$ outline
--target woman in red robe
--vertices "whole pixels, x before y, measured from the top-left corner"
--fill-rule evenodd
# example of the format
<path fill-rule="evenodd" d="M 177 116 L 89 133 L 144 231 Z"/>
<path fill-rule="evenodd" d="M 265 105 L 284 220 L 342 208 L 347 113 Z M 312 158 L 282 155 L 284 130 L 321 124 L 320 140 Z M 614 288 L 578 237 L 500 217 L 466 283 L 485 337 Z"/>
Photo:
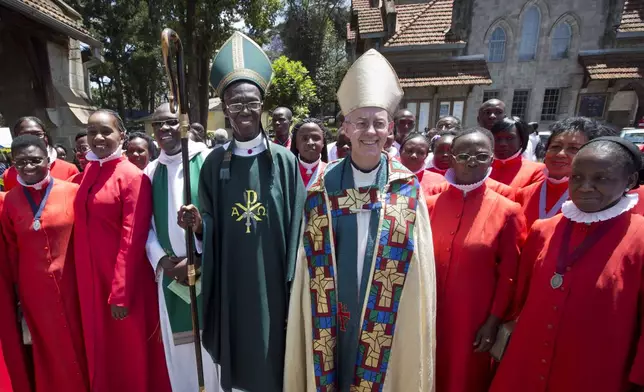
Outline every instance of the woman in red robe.
<path fill-rule="evenodd" d="M 44 140 L 47 146 L 48 154 L 50 161 L 50 175 L 54 178 L 62 180 L 67 180 L 79 172 L 78 168 L 74 165 L 61 159 L 57 159 L 57 154 L 56 149 L 51 146 L 51 138 L 43 122 L 37 117 L 28 116 L 20 118 L 16 123 L 13 129 L 13 135 L 17 136 L 25 134 L 29 134 L 34 135 Z M 16 168 L 12 166 L 3 173 L 4 189 L 7 192 L 18 185 L 17 175 L 18 175 Z"/>
<path fill-rule="evenodd" d="M 544 166 L 542 163 L 533 162 L 522 158 L 522 154 L 527 147 L 531 130 L 530 126 L 518 118 L 505 118 L 495 123 L 491 130 L 495 138 L 495 146 L 493 168 L 491 178 L 502 183 L 510 186 L 516 190 L 523 188 L 545 177 L 543 172 Z"/>
<path fill-rule="evenodd" d="M 31 387 L 28 379 L 22 342 L 18 325 L 17 308 L 17 298 L 15 297 L 13 271 L 6 254 L 6 243 L 3 236 L 0 232 L 0 313 L 1 317 L 0 322 L 0 392 L 12 392 L 31 391 Z M 0 192 L 0 213 L 3 211 L 5 192 Z"/>
<path fill-rule="evenodd" d="M 408 169 L 415 174 L 421 184 L 425 183 L 425 186 L 436 185 L 445 181 L 442 175 L 437 174 L 425 169 L 425 162 L 430 150 L 430 142 L 423 134 L 417 133 L 409 133 L 402 142 L 400 146 L 400 162 Z"/>
<path fill-rule="evenodd" d="M 155 275 L 146 258 L 145 246 L 152 214 L 151 185 L 145 174 L 125 158 L 120 147 L 126 129 L 117 113 L 101 109 L 90 116 L 87 129 L 90 148 L 87 158 L 90 162 L 85 171 L 74 205 L 76 217 L 75 250 L 82 319 L 92 392 L 170 392 L 170 385 L 158 326 L 159 320 Z"/>
<path fill-rule="evenodd" d="M 83 340 L 75 272 L 72 237 L 74 222 L 73 204 L 78 186 L 68 182 L 53 179 L 48 170 L 49 159 L 46 145 L 42 139 L 34 135 L 24 134 L 14 140 L 11 147 L 14 166 L 17 170 L 19 185 L 7 194 L 1 219 L 8 259 L 14 273 L 19 298 L 32 339 L 36 391 L 84 392 L 88 390 L 89 385 Z"/>
<path fill-rule="evenodd" d="M 446 171 L 450 168 L 451 150 L 452 141 L 457 134 L 458 129 L 447 129 L 438 132 L 432 140 L 431 147 L 433 155 L 432 160 L 432 167 L 427 170 L 432 172 L 444 176 Z"/>
<path fill-rule="evenodd" d="M 451 156 L 451 168 L 445 173 L 450 188 L 427 199 L 432 226 L 437 276 L 437 333 L 436 392 L 487 392 L 492 378 L 492 360 L 488 352 L 494 344 L 500 323 L 508 316 L 518 270 L 520 249 L 525 238 L 525 222 L 518 205 L 486 187 L 486 180 L 489 175 L 493 152 L 492 137 L 488 130 L 473 127 L 454 138 Z"/>
<path fill-rule="evenodd" d="M 328 153 L 324 143 L 326 139 L 327 131 L 322 121 L 314 118 L 306 118 L 294 126 L 291 138 L 292 142 L 290 148 L 294 155 L 298 157 L 298 163 L 300 174 L 304 184 L 307 189 L 316 182 L 319 176 L 323 173 L 328 161 Z"/>
<path fill-rule="evenodd" d="M 559 213 L 564 202 L 568 200 L 568 181 L 574 156 L 585 143 L 595 138 L 610 135 L 606 128 L 600 126 L 593 120 L 583 117 L 574 117 L 557 122 L 551 126 L 551 134 L 546 144 L 545 164 L 547 177 L 536 182 L 522 189 L 517 192 L 517 202 L 522 205 L 522 209 L 529 229 L 537 219 L 548 219 Z"/>
<path fill-rule="evenodd" d="M 574 391 L 621 392 L 644 391 L 644 217 L 628 212 L 638 203 L 638 195 L 627 194 L 638 182 L 638 169 L 642 167 L 642 157 L 634 145 L 618 137 L 602 137 L 590 141 L 581 148 L 573 160 L 569 187 L 571 200 L 564 203 L 561 214 L 549 219 L 535 222 L 523 250 L 517 292 L 517 306 L 521 309 L 516 327 L 492 385 L 490 392 L 567 392 Z"/>

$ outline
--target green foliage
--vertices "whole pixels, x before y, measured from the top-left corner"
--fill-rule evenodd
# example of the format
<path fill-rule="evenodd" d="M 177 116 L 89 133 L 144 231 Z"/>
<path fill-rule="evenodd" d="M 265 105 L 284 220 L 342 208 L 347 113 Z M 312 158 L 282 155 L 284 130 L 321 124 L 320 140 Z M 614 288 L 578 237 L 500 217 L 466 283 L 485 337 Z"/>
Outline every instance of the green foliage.
<path fill-rule="evenodd" d="M 311 78 L 308 71 L 301 62 L 291 60 L 285 56 L 282 56 L 273 62 L 273 66 L 274 76 L 270 87 L 265 99 L 265 107 L 272 110 L 276 107 L 281 106 L 289 107 L 293 112 L 294 118 L 299 119 L 306 118 L 309 114 L 309 107 L 317 103 L 316 87 Z"/>

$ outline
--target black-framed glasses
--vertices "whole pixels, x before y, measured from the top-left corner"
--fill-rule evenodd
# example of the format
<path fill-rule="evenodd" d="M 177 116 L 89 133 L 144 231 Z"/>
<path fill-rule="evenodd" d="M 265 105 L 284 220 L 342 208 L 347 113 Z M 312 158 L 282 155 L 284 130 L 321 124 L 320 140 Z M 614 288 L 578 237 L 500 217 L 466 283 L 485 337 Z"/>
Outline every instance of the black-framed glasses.
<path fill-rule="evenodd" d="M 21 169 L 25 167 L 30 164 L 33 166 L 38 166 L 42 164 L 44 162 L 45 158 L 39 157 L 32 157 L 34 158 L 29 158 L 19 159 L 14 161 L 14 166 Z"/>
<path fill-rule="evenodd" d="M 481 153 L 474 155 L 473 155 L 462 153 L 463 154 L 452 155 L 456 161 L 457 162 L 462 164 L 463 163 L 468 163 L 471 159 L 475 159 L 477 162 L 482 163 L 487 163 L 491 160 L 492 155 L 485 153 Z"/>
<path fill-rule="evenodd" d="M 154 121 L 152 123 L 153 128 L 158 129 L 159 129 L 166 125 L 170 127 L 173 127 L 179 125 L 179 120 L 177 119 L 166 119 L 168 120 Z"/>
<path fill-rule="evenodd" d="M 260 110 L 262 106 L 262 102 L 260 101 L 252 101 L 254 102 L 242 103 L 235 103 L 227 105 L 228 111 L 231 113 L 237 113 L 241 112 L 244 108 L 246 108 L 251 111 L 256 111 Z"/>
<path fill-rule="evenodd" d="M 91 149 L 89 145 L 82 145 L 78 148 L 75 148 L 74 150 L 75 152 L 86 153 L 90 151 Z"/>

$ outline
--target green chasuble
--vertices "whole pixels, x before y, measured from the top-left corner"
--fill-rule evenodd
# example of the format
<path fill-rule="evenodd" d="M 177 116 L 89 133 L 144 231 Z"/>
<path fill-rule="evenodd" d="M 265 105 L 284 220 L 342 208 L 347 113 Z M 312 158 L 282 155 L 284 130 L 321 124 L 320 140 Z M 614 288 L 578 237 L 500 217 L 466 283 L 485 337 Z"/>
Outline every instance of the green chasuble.
<path fill-rule="evenodd" d="M 216 362 L 221 365 L 220 383 L 226 392 L 234 388 L 250 392 L 282 392 L 285 342 L 285 331 L 290 288 L 293 276 L 302 221 L 303 205 L 306 195 L 295 156 L 283 147 L 271 145 L 270 149 L 251 157 L 233 156 L 230 165 L 230 179 L 220 179 L 219 174 L 225 151 L 222 147 L 214 150 L 205 161 L 200 178 L 200 198 L 202 214 L 204 218 L 204 242 L 203 267 L 204 323 L 203 344 Z"/>
<path fill-rule="evenodd" d="M 176 256 L 171 244 L 168 228 L 168 222 L 174 222 L 176 218 L 168 216 L 168 196 L 169 188 L 167 167 L 159 162 L 152 179 L 153 191 L 153 213 L 157 238 L 167 256 Z M 190 304 L 168 288 L 174 281 L 164 274 L 162 286 L 169 320 L 175 344 L 187 344 L 193 342 L 191 310 Z M 198 193 L 199 175 L 204 159 L 201 152 L 192 158 L 189 163 L 190 170 L 191 200 L 195 206 L 199 207 Z M 203 296 L 199 295 L 196 299 L 200 309 Z M 204 326 L 200 313 L 200 327 Z"/>
<path fill-rule="evenodd" d="M 433 247 L 429 217 L 417 178 L 399 163 L 383 154 L 374 185 L 355 189 L 350 159 L 346 159 L 330 164 L 309 191 L 305 205 L 305 225 L 295 273 L 288 319 L 284 392 L 374 392 L 434 392 L 436 287 Z M 358 213 L 371 215 L 361 279 L 358 283 Z"/>

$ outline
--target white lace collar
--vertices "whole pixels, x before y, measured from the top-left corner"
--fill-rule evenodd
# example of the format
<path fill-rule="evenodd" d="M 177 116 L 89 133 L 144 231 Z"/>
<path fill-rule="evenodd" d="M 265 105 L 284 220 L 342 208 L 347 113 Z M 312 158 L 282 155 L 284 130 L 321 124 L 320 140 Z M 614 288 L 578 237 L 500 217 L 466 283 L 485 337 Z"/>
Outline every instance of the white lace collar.
<path fill-rule="evenodd" d="M 453 169 L 448 169 L 445 173 L 445 178 L 451 186 L 462 191 L 464 195 L 471 191 L 475 190 L 484 184 L 491 174 L 493 169 L 490 167 L 487 172 L 484 178 L 480 181 L 473 184 L 458 184 L 455 182 L 454 173 Z"/>
<path fill-rule="evenodd" d="M 47 186 L 51 178 L 49 171 L 48 172 L 45 178 L 39 182 L 35 184 L 26 184 L 19 174 L 17 177 L 17 180 L 19 184 L 23 186 L 23 187 L 32 188 L 36 190 L 40 190 Z"/>
<path fill-rule="evenodd" d="M 549 172 L 547 168 L 544 168 L 543 171 L 544 175 L 545 175 L 548 182 L 556 185 L 566 183 L 569 181 L 569 177 L 563 177 L 560 179 L 556 179 L 549 176 Z"/>
<path fill-rule="evenodd" d="M 99 162 L 100 166 L 108 162 L 121 158 L 123 154 L 123 149 L 119 146 L 114 153 L 105 158 L 99 158 L 91 151 L 89 151 L 86 155 L 86 160 L 91 161 Z"/>
<path fill-rule="evenodd" d="M 312 163 L 308 163 L 303 161 L 299 155 L 298 158 L 300 165 L 306 169 L 306 174 L 309 175 L 313 174 L 313 170 L 318 166 L 321 158 L 318 158 L 318 160 Z"/>
<path fill-rule="evenodd" d="M 181 150 L 176 154 L 170 156 L 165 153 L 162 149 L 158 159 L 160 164 L 167 165 L 165 166 L 176 164 L 182 162 L 182 157 Z M 195 156 L 204 151 L 208 149 L 206 145 L 202 143 L 197 143 L 190 140 L 188 142 L 189 159 L 191 159 Z"/>
<path fill-rule="evenodd" d="M 246 157 L 251 157 L 259 154 L 263 152 L 268 148 L 266 139 L 264 138 L 264 134 L 260 131 L 257 137 L 249 141 L 240 141 L 235 138 L 235 145 L 232 152 L 234 155 Z M 230 141 L 229 143 L 224 144 L 223 148 L 226 149 L 229 147 Z"/>
<path fill-rule="evenodd" d="M 615 205 L 607 209 L 597 212 L 590 213 L 584 212 L 578 209 L 571 200 L 565 202 L 562 206 L 561 210 L 563 215 L 570 220 L 577 223 L 586 223 L 588 224 L 596 222 L 606 221 L 614 218 L 630 210 L 636 206 L 639 200 L 638 194 L 627 194 Z"/>
<path fill-rule="evenodd" d="M 522 152 L 520 149 L 519 151 L 510 157 L 506 159 L 500 159 L 495 157 L 494 160 L 499 162 L 503 164 L 505 164 L 521 156 Z"/>

